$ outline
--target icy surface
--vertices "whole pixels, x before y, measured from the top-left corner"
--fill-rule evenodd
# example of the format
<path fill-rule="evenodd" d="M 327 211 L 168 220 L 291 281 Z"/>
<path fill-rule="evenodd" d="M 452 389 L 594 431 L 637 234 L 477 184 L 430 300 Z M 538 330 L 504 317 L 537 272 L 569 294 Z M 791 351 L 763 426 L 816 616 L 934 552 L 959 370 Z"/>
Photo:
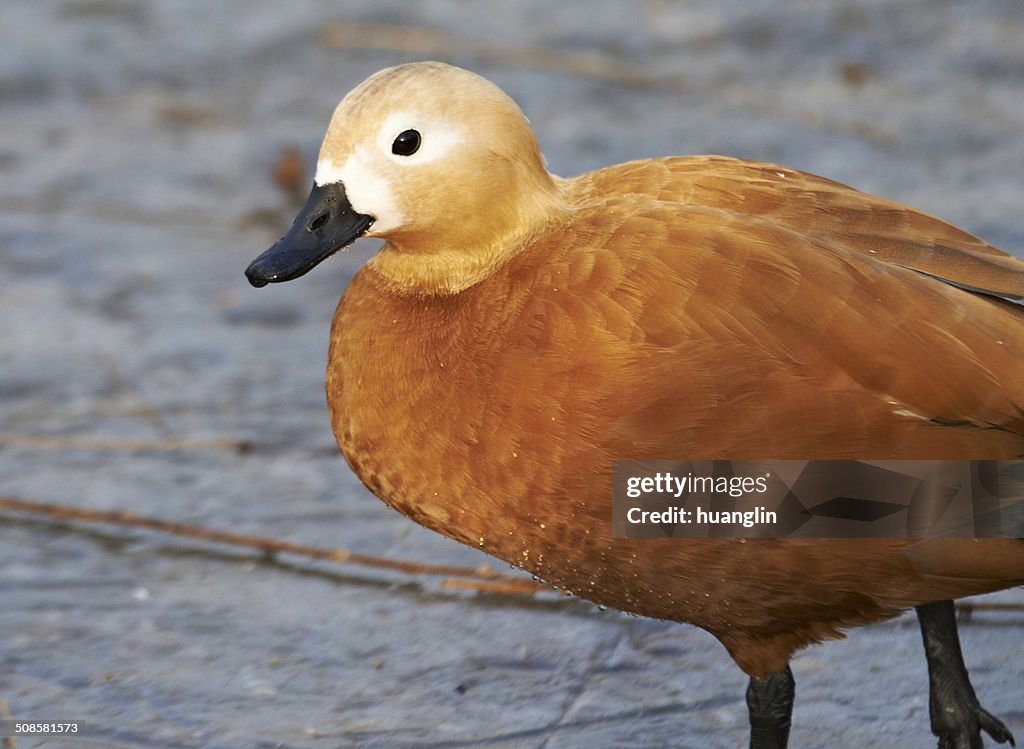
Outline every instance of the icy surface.
<path fill-rule="evenodd" d="M 834 178 L 940 215 L 1014 253 L 1024 252 L 1024 7 L 1016 0 L 860 0 L 502 3 L 358 1 L 13 0 L 0 6 L 0 481 L 0 494 L 87 507 L 115 509 L 406 559 L 479 565 L 485 557 L 418 528 L 367 494 L 337 456 L 324 408 L 322 370 L 330 315 L 349 275 L 373 250 L 363 242 L 298 282 L 256 291 L 241 276 L 245 265 L 285 230 L 296 206 L 269 177 L 282 149 L 297 146 L 308 171 L 336 100 L 371 72 L 397 62 L 434 56 L 473 68 L 509 90 L 530 117 L 553 172 L 564 174 L 652 155 L 711 152 L 771 160 Z M 746 743 L 745 679 L 718 644 L 701 630 L 602 612 L 583 602 L 458 593 L 384 572 L 293 561 L 272 565 L 232 549 L 107 526 L 45 522 L 5 512 L 0 517 L 0 693 L 18 719 L 84 721 L 94 737 L 77 745 L 130 748 L 519 747 L 546 749 L 674 746 L 721 749 Z M 916 623 L 909 616 L 800 653 L 794 663 L 798 689 L 793 746 L 929 747 L 927 681 Z M 961 628 L 967 659 L 982 701 L 1024 740 L 1024 614 L 982 611 Z M 410 24 L 453 36 L 440 48 L 391 51 L 364 32 L 365 49 L 331 47 L 325 29 L 336 23 Z M 97 449 L 97 439 L 225 438 L 248 441 L 249 450 L 203 447 L 171 452 Z M 560 71 L 558 62 L 597 55 L 661 85 L 646 87 Z M 31 445 L 23 435 L 87 438 L 78 448 Z M 555 50 L 554 63 L 539 64 L 535 49 Z M 1016 590 L 995 600 L 1024 602 Z"/>

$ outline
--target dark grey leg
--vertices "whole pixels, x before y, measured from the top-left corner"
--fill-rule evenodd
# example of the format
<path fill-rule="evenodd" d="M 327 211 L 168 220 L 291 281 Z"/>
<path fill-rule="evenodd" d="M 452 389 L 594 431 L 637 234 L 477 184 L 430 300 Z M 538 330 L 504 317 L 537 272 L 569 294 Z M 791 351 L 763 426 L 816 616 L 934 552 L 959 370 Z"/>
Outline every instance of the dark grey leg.
<path fill-rule="evenodd" d="M 969 678 L 963 659 L 958 634 L 953 601 L 941 601 L 916 607 L 923 638 L 929 673 L 931 726 L 933 734 L 937 736 L 939 749 L 983 749 L 982 731 L 986 731 L 996 742 L 1015 745 L 1013 736 L 1003 723 L 981 707 Z"/>
<path fill-rule="evenodd" d="M 785 749 L 788 742 L 794 698 L 795 684 L 789 665 L 783 671 L 760 677 L 751 677 L 746 694 L 751 730 L 750 749 Z"/>

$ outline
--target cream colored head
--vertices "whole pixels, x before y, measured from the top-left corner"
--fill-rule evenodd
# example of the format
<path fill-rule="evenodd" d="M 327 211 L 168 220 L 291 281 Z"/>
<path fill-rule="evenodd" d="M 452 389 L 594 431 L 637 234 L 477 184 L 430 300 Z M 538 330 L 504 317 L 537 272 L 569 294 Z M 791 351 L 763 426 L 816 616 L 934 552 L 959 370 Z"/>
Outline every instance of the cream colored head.
<path fill-rule="evenodd" d="M 320 151 L 315 181 L 320 186 L 341 182 L 354 210 L 375 220 L 365 235 L 389 240 L 370 264 L 402 288 L 422 285 L 454 291 L 475 282 L 495 265 L 511 240 L 544 214 L 557 195 L 556 180 L 547 172 L 528 121 L 514 101 L 492 83 L 473 73 L 435 61 L 390 67 L 370 77 L 343 99 L 334 113 Z"/>

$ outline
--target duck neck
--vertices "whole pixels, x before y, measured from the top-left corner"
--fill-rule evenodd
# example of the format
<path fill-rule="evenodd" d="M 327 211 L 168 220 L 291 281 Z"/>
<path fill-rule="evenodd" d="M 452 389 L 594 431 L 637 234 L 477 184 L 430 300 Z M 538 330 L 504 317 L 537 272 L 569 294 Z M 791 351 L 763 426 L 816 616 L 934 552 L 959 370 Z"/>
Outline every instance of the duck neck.
<path fill-rule="evenodd" d="M 443 231 L 405 231 L 391 236 L 366 266 L 376 275 L 379 284 L 390 293 L 405 296 L 447 296 L 459 293 L 483 281 L 514 258 L 539 234 L 566 215 L 569 209 L 563 180 L 544 171 L 543 178 L 534 178 L 529 185 L 521 183 L 518 190 L 505 196 L 500 205 L 489 208 L 486 215 L 454 216 Z"/>

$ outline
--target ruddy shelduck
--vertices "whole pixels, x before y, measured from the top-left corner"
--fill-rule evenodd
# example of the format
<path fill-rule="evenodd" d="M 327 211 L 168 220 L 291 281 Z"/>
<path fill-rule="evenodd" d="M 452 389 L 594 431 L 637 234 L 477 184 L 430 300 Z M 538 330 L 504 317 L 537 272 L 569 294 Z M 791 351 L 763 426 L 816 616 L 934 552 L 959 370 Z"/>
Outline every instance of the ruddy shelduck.
<path fill-rule="evenodd" d="M 641 615 L 697 624 L 717 637 L 747 675 L 752 747 L 779 748 L 787 744 L 794 688 L 788 663 L 795 650 L 916 606 L 929 663 L 932 729 L 944 749 L 980 748 L 982 730 L 1001 743 L 1012 739 L 1007 727 L 980 706 L 961 658 L 952 598 L 1024 584 L 1024 542 L 1013 539 L 634 540 L 612 538 L 610 477 L 613 459 L 1012 459 L 1024 454 L 1024 263 L 935 217 L 789 167 L 716 156 L 674 157 L 628 162 L 567 179 L 548 173 L 529 123 L 517 105 L 494 84 L 468 71 L 431 61 L 384 69 L 347 94 L 334 113 L 321 149 L 312 193 L 290 231 L 246 270 L 254 286 L 297 278 L 360 236 L 386 241 L 349 283 L 333 317 L 326 382 L 331 422 L 341 451 L 358 477 L 385 503 L 431 529 L 492 554 L 583 598 Z"/>

